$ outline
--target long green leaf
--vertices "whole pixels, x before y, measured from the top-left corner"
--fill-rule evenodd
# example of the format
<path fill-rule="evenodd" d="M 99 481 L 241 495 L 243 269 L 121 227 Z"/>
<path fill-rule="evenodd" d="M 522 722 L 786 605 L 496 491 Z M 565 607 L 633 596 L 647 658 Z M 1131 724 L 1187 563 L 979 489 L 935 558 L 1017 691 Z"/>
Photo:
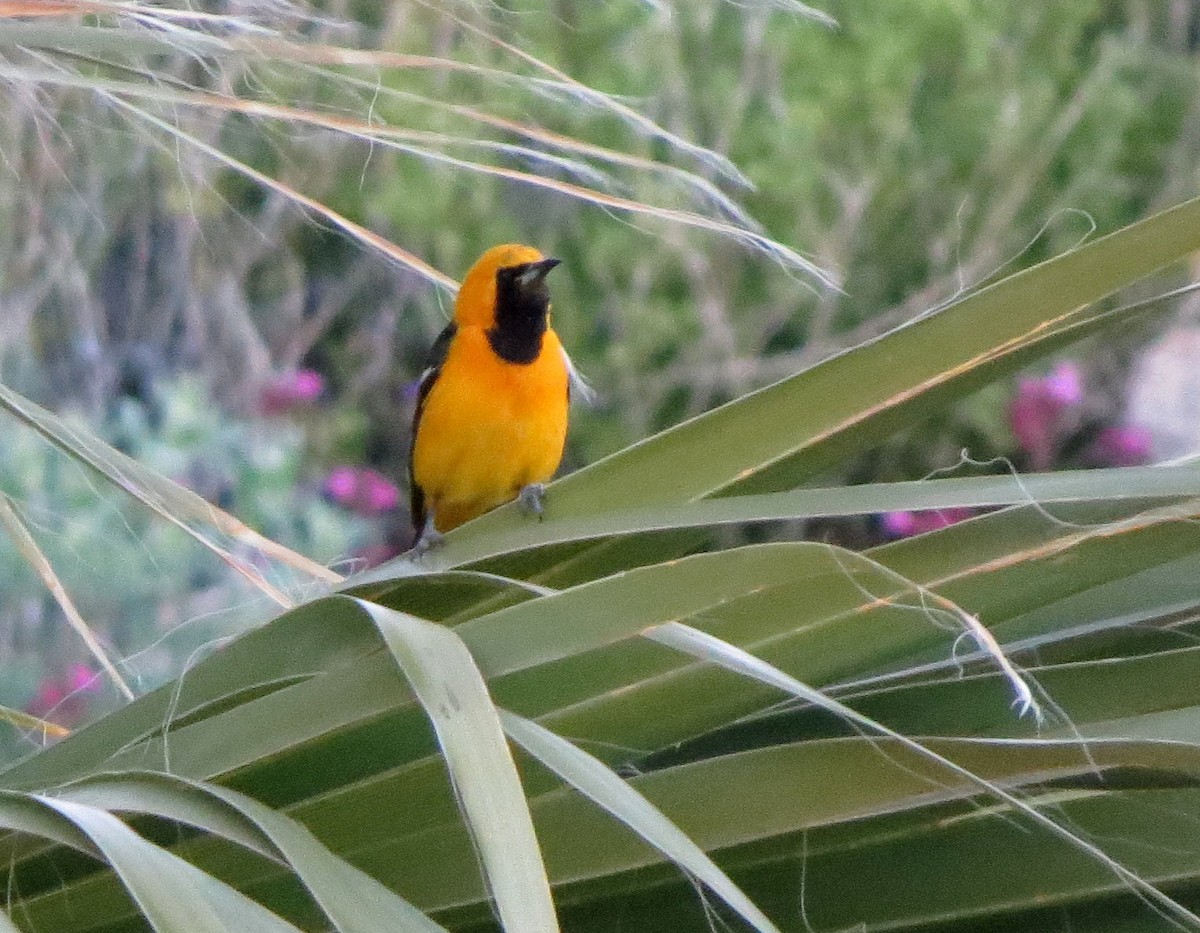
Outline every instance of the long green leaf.
<path fill-rule="evenodd" d="M 894 740 L 855 737 L 775 746 L 718 757 L 633 777 L 631 784 L 706 851 L 718 853 L 717 861 L 728 870 L 730 863 L 721 853 L 735 846 L 765 845 L 807 830 L 841 827 L 862 819 L 927 808 L 930 804 L 969 799 L 979 794 L 976 782 L 932 767 L 928 759 Z M 1076 741 L 951 741 L 930 738 L 928 748 L 1012 792 L 1048 781 L 1083 787 L 1094 786 L 1101 775 L 1120 775 L 1124 768 L 1141 772 L 1144 786 L 1175 786 L 1200 782 L 1200 760 L 1196 746 L 1178 743 L 1122 740 L 1096 741 L 1086 748 Z M 595 889 L 573 893 L 571 885 L 587 882 L 621 890 L 630 883 L 629 874 L 663 864 L 664 857 L 568 788 L 556 788 L 534 797 L 532 807 L 552 877 L 564 908 L 576 897 L 591 897 Z M 369 871 L 385 873 L 439 897 L 425 906 L 443 908 L 480 904 L 481 891 L 459 872 L 448 878 L 439 873 L 444 864 L 466 866 L 473 857 L 467 836 L 446 822 L 400 838 L 380 836 L 363 863 Z M 447 863 L 428 865 L 422 856 L 436 842 Z M 1200 874 L 1200 854 L 1192 853 L 1193 872 Z M 676 873 L 662 868 L 664 878 Z"/>
<path fill-rule="evenodd" d="M 465 645 L 453 631 L 370 603 L 363 603 L 434 725 L 448 769 L 474 840 L 504 927 L 513 931 L 557 931 L 558 927 L 550 891 L 529 812 L 497 712 L 490 699 L 484 679 Z"/>
<path fill-rule="evenodd" d="M 148 813 L 216 833 L 290 865 L 336 930 L 346 933 L 375 933 L 383 929 L 435 933 L 445 930 L 388 889 L 333 854 L 298 823 L 244 795 L 227 788 L 188 781 L 168 775 L 147 773 L 95 778 L 61 789 L 57 797 L 109 810 Z"/>
<path fill-rule="evenodd" d="M 144 839 L 106 811 L 51 797 L 42 796 L 30 798 L 60 815 L 86 837 L 97 853 L 110 864 L 153 929 L 162 933 L 176 933 L 184 929 L 198 933 L 298 933 L 298 929 L 222 882 Z M 71 919 L 55 928 L 62 930 L 77 928 L 78 919 Z M 5 810 L 11 809 L 13 797 L 6 797 Z"/>
<path fill-rule="evenodd" d="M 443 553 L 426 554 L 415 564 L 391 564 L 388 570 L 351 577 L 342 587 L 349 592 L 379 592 L 379 581 L 394 580 L 397 574 L 429 574 L 522 550 L 632 534 L 745 523 L 964 507 L 985 508 L 1024 504 L 1047 506 L 1059 503 L 1171 499 L 1200 495 L 1200 464 L 1188 463 L 1180 465 L 1120 468 L 1018 475 L 1010 474 L 792 490 L 784 492 L 737 496 L 558 519 L 552 515 L 542 522 L 520 521 L 475 535 Z"/>
<path fill-rule="evenodd" d="M 857 930 L 866 931 L 986 930 L 1001 933 L 1078 930 L 1100 933 L 1167 933 L 1184 928 L 1173 918 L 1163 916 L 1057 840 L 1036 837 L 1001 813 L 984 813 L 938 808 L 916 821 L 875 828 L 876 820 L 853 825 L 857 833 L 802 832 L 769 847 L 748 847 L 743 866 L 731 864 L 740 852 L 723 859 L 736 879 L 789 930 Z M 1046 794 L 1034 801 L 1104 841 L 1114 854 L 1152 882 L 1172 885 L 1181 900 L 1196 904 L 1195 846 L 1190 824 L 1200 802 L 1197 791 L 1164 790 L 1121 796 L 1092 793 Z M 587 926 L 590 930 L 667 929 L 684 933 L 705 933 L 711 922 L 688 886 L 673 879 L 647 873 L 637 876 L 637 893 L 619 891 L 580 900 L 574 910 L 565 897 L 564 922 L 584 924 L 592 917 L 619 917 L 621 924 L 600 922 Z M 841 846 L 830 849 L 823 844 L 829 835 L 844 836 Z"/>
<path fill-rule="evenodd" d="M 1164 913 L 1194 929 L 1200 929 L 1200 917 L 1143 879 L 1120 862 L 1110 857 L 1097 845 L 1067 828 L 994 783 L 983 778 L 923 744 L 862 715 L 844 704 L 825 695 L 742 650 L 689 627 L 677 624 L 662 627 L 649 634 L 669 646 L 760 680 L 835 714 L 860 727 L 890 738 L 919 755 L 924 756 L 997 798 L 1017 812 L 1107 868 L 1118 878 Z"/>
<path fill-rule="evenodd" d="M 639 836 L 681 867 L 687 874 L 704 883 L 757 930 L 779 933 L 777 928 L 704 853 L 702 849 L 647 800 L 600 761 L 570 743 L 531 721 L 506 712 L 501 714 L 505 731 L 528 752 L 578 790 L 635 831 Z"/>

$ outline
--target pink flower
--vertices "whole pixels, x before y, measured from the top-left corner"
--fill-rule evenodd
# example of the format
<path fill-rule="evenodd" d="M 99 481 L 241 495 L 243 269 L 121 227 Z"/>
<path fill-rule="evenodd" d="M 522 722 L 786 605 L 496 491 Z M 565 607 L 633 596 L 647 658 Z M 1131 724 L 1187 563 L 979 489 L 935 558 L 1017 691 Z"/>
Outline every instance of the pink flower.
<path fill-rule="evenodd" d="M 259 410 L 264 415 L 275 416 L 289 413 L 303 407 L 310 406 L 319 400 L 325 389 L 325 382 L 320 373 L 310 369 L 302 369 L 289 373 L 280 374 L 263 387 L 259 400 Z"/>
<path fill-rule="evenodd" d="M 946 509 L 914 511 L 897 511 L 885 513 L 881 519 L 882 528 L 887 537 L 898 538 L 911 536 L 937 530 L 971 517 L 974 513 L 972 509 L 964 507 L 956 507 Z"/>
<path fill-rule="evenodd" d="M 333 469 L 324 481 L 324 491 L 332 501 L 369 518 L 396 509 L 401 502 L 401 493 L 398 487 L 379 472 L 373 469 L 344 466 Z"/>
<path fill-rule="evenodd" d="M 80 692 L 97 693 L 102 691 L 103 687 L 99 673 L 92 670 L 87 665 L 76 663 L 69 667 L 66 677 L 67 688 L 71 693 Z"/>
<path fill-rule="evenodd" d="M 1077 364 L 1067 361 L 1058 364 L 1048 376 L 1020 378 L 1017 392 L 1010 404 L 1008 413 L 1010 427 L 1019 445 L 1028 455 L 1030 467 L 1035 470 L 1048 469 L 1053 463 L 1060 439 L 1069 427 L 1071 413 L 1083 400 L 1082 378 Z"/>
<path fill-rule="evenodd" d="M 102 692 L 103 686 L 99 675 L 84 664 L 77 663 L 70 666 L 64 674 L 47 676 L 40 683 L 34 696 L 25 706 L 26 711 L 36 716 L 44 718 L 52 716 L 54 721 L 70 727 L 86 718 L 88 705 L 88 695 Z"/>
<path fill-rule="evenodd" d="M 26 711 L 36 716 L 43 717 L 61 704 L 66 696 L 66 692 L 57 678 L 47 677 L 40 682 L 35 696 L 25 706 Z"/>
<path fill-rule="evenodd" d="M 368 468 L 361 473 L 361 509 L 366 514 L 377 514 L 395 509 L 400 504 L 400 491 L 398 487 L 377 471 Z"/>
<path fill-rule="evenodd" d="M 1082 376 L 1077 364 L 1072 361 L 1063 361 L 1056 365 L 1054 369 L 1042 379 L 1046 396 L 1064 407 L 1068 407 L 1080 404 L 1084 397 Z"/>
<path fill-rule="evenodd" d="M 346 507 L 350 507 L 357 494 L 359 486 L 359 479 L 357 470 L 353 467 L 344 466 L 334 468 L 327 477 L 323 485 L 325 493 L 336 503 Z"/>
<path fill-rule="evenodd" d="M 293 376 L 292 383 L 292 389 L 297 399 L 306 402 L 316 401 L 324 391 L 325 385 L 323 377 L 316 371 L 309 369 L 298 370 Z"/>
<path fill-rule="evenodd" d="M 1127 425 L 1125 426 L 1109 426 L 1100 431 L 1091 449 L 1091 459 L 1099 463 L 1118 467 L 1133 466 L 1149 463 L 1152 458 L 1152 439 L 1149 431 L 1145 427 Z"/>

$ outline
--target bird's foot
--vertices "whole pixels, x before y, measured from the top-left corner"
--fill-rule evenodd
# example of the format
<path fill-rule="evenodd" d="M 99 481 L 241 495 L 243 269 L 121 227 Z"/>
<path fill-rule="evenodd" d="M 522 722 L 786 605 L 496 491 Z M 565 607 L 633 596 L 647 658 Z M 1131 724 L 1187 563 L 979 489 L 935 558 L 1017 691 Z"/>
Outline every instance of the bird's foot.
<path fill-rule="evenodd" d="M 543 517 L 543 502 L 545 491 L 545 485 L 541 483 L 531 483 L 521 489 L 518 498 L 519 507 L 528 514 L 537 515 L 539 519 Z"/>
<path fill-rule="evenodd" d="M 412 549 L 413 558 L 419 558 L 427 553 L 444 545 L 445 537 L 435 528 L 432 516 L 426 522 L 422 531 Z"/>

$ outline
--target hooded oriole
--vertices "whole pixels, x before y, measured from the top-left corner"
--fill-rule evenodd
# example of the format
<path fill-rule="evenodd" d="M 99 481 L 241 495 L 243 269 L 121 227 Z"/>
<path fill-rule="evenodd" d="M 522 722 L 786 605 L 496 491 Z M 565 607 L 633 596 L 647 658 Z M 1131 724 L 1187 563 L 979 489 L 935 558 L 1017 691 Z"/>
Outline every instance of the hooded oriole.
<path fill-rule="evenodd" d="M 489 248 L 468 272 L 456 297 L 453 320 L 435 341 L 418 391 L 409 461 L 412 519 L 419 544 L 432 545 L 442 533 L 518 496 L 528 510 L 540 513 L 542 489 L 560 463 L 566 435 L 570 384 L 576 373 L 550 322 L 550 300 L 544 277 L 560 260 L 545 257 L 533 247 L 508 244 Z"/>

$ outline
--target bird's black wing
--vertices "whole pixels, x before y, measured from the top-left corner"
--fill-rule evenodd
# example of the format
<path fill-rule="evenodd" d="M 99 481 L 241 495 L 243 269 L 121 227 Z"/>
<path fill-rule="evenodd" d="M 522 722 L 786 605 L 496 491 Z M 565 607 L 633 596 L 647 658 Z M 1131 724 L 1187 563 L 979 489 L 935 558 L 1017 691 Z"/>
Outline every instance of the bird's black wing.
<path fill-rule="evenodd" d="M 439 334 L 430 351 L 426 368 L 421 375 L 412 423 L 408 462 L 410 486 L 410 508 L 415 536 L 419 537 L 423 532 L 427 518 L 424 492 L 416 482 L 413 470 L 413 459 L 418 429 L 428 395 L 437 379 L 448 355 L 451 344 L 456 333 L 456 325 L 452 322 Z"/>

